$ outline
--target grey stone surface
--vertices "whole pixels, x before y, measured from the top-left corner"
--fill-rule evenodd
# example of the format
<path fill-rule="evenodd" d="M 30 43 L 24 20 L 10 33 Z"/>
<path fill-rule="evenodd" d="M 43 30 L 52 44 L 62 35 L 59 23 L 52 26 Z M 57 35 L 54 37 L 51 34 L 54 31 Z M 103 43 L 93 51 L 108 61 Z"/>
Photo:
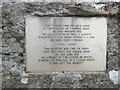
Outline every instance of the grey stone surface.
<path fill-rule="evenodd" d="M 6 2 L 8 3 L 3 3 L 2 12 L 2 25 L 3 29 L 2 44 L 2 55 L 3 75 L 2 84 L 3 88 L 53 88 L 57 87 L 62 88 L 68 87 L 81 88 L 116 88 L 119 86 L 113 82 L 109 77 L 109 71 L 115 70 L 118 71 L 118 57 L 120 54 L 118 51 L 119 49 L 118 44 L 120 36 L 119 33 L 120 32 L 118 28 L 118 19 L 117 17 L 118 13 L 118 9 L 119 3 L 114 3 L 116 2 L 110 3 L 76 3 L 56 3 L 58 2 L 50 3 L 45 2 L 41 3 L 37 3 L 33 2 L 29 3 L 25 2 L 26 3 L 16 3 Z M 103 16 L 107 18 L 108 20 L 108 31 L 107 52 L 107 71 L 102 73 L 97 72 L 95 73 L 66 73 L 68 72 L 62 73 L 50 73 L 30 74 L 26 74 L 24 73 L 26 68 L 25 45 L 25 16 L 30 16 L 28 15 L 41 16 L 88 16 L 86 17 L 95 16 Z"/>
<path fill-rule="evenodd" d="M 65 3 L 71 2 L 75 2 L 79 3 L 84 2 L 119 2 L 120 0 L 0 0 L 3 2 L 11 2 L 9 1 L 14 2 L 65 2 L 63 3 L 67 2 Z"/>
<path fill-rule="evenodd" d="M 1 53 L 2 55 L 1 51 L 2 53 L 2 18 L 1 14 L 2 8 L 2 4 L 0 2 L 0 71 L 1 73 L 2 63 L 2 58 Z"/>
<path fill-rule="evenodd" d="M 67 15 L 71 16 L 69 15 L 74 16 L 96 16 L 94 15 L 99 16 L 107 16 L 116 14 L 118 11 L 118 5 L 117 7 L 116 3 L 101 3 L 103 4 L 91 3 L 86 2 L 80 3 L 71 3 L 67 4 L 61 3 L 54 3 L 56 2 L 52 3 L 44 2 L 34 3 L 34 2 L 32 3 L 27 3 L 26 11 L 30 12 L 31 13 L 33 14 L 31 15 L 40 16 L 69 16 Z M 30 8 L 31 6 L 32 8 L 32 9 Z"/>
<path fill-rule="evenodd" d="M 2 73 L 0 73 L 0 89 L 2 89 Z"/>

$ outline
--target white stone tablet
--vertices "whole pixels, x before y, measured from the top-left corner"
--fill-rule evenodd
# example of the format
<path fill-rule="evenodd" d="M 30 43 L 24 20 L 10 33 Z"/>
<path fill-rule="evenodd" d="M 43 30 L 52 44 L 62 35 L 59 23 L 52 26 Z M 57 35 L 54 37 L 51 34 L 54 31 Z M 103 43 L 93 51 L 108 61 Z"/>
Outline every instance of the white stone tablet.
<path fill-rule="evenodd" d="M 34 72 L 38 73 L 41 72 L 72 72 L 92 72 L 105 71 L 106 69 L 106 52 L 107 32 L 107 22 L 106 18 L 99 17 L 27 17 L 26 20 L 26 59 L 27 67 L 26 67 L 28 72 Z"/>

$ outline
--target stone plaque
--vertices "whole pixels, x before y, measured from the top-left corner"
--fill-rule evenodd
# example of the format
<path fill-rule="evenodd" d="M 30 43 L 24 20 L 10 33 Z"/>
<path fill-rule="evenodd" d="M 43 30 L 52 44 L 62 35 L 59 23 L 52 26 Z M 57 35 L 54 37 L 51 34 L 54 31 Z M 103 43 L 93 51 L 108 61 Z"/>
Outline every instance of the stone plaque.
<path fill-rule="evenodd" d="M 27 67 L 27 71 L 32 72 L 63 72 L 61 71 L 70 72 L 75 72 L 86 71 L 84 72 L 90 71 L 88 72 L 97 71 L 105 71 L 106 69 L 106 50 L 107 30 L 107 22 L 106 18 L 90 17 L 27 17 L 26 20 L 26 51 Z"/>

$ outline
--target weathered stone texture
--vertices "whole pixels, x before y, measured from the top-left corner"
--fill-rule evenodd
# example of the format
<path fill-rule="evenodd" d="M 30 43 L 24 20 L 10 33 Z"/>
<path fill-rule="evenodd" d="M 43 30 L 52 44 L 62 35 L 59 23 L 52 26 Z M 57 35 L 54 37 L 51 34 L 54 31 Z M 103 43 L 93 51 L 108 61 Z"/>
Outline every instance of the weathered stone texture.
<path fill-rule="evenodd" d="M 32 15 L 41 16 L 111 16 L 116 15 L 116 14 L 118 11 L 118 5 L 115 4 L 117 3 L 101 3 L 103 4 L 97 3 L 90 3 L 86 2 L 82 3 L 70 3 L 66 4 L 59 2 L 61 3 L 55 3 L 57 2 L 51 3 L 47 2 L 43 2 L 39 3 L 38 2 L 34 3 L 28 3 L 26 4 L 27 8 L 26 6 L 26 11 L 32 13 Z"/>
<path fill-rule="evenodd" d="M 118 71 L 118 55 L 120 55 L 118 51 L 119 50 L 118 43 L 120 41 L 120 37 L 119 33 L 120 31 L 118 28 L 118 17 L 117 19 L 118 11 L 118 7 L 119 3 L 71 3 L 65 4 L 61 2 L 62 3 L 50 3 L 46 2 L 40 3 L 35 2 L 27 3 L 16 3 L 6 2 L 8 3 L 3 3 L 2 12 L 2 30 L 3 28 L 2 35 L 2 52 L 3 58 L 2 56 L 3 72 L 3 88 L 63 88 L 67 87 L 74 88 L 101 88 L 99 87 L 113 88 L 118 87 L 110 80 L 109 75 L 108 76 L 109 71 L 114 70 Z M 27 15 L 42 16 L 79 16 L 77 17 L 84 16 L 88 17 L 93 16 L 103 16 L 107 18 L 108 20 L 108 31 L 107 52 L 107 71 L 102 73 L 97 72 L 95 73 L 66 73 L 68 72 L 62 73 L 51 73 L 31 74 L 26 74 L 25 72 L 26 66 L 25 61 L 26 63 L 25 50 L 25 16 L 29 16 Z"/>

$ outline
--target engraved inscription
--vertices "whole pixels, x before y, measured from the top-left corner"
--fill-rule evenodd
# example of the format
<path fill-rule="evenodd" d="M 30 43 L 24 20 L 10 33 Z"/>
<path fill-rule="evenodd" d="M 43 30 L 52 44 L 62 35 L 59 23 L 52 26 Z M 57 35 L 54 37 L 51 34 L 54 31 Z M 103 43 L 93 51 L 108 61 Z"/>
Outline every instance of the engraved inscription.
<path fill-rule="evenodd" d="M 27 67 L 27 71 L 34 72 L 56 72 L 69 71 L 73 72 L 84 71 L 105 71 L 106 67 L 106 49 L 107 29 L 107 22 L 105 18 L 94 18 L 96 17 L 91 18 L 69 17 L 30 17 L 26 18 L 26 47 Z"/>

